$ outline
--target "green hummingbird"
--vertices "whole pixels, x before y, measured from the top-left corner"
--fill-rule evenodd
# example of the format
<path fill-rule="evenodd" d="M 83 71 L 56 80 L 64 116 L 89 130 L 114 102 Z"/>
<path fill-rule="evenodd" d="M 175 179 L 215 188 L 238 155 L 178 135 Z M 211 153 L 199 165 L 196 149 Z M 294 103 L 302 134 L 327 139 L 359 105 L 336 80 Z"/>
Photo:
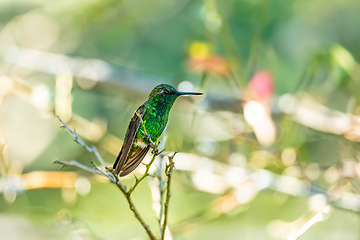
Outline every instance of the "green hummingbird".
<path fill-rule="evenodd" d="M 150 148 L 154 148 L 151 143 L 151 142 L 155 143 L 162 133 L 167 125 L 169 113 L 176 99 L 182 95 L 202 95 L 202 93 L 196 92 L 180 92 L 170 85 L 162 84 L 155 87 L 150 93 L 147 101 L 137 109 L 129 124 L 120 153 L 119 153 L 113 166 L 114 172 L 122 177 L 132 172 L 142 161 Z M 144 135 L 146 129 L 147 136 Z M 141 116 L 142 120 L 138 117 Z M 143 124 L 145 126 L 145 130 L 144 129 Z"/>

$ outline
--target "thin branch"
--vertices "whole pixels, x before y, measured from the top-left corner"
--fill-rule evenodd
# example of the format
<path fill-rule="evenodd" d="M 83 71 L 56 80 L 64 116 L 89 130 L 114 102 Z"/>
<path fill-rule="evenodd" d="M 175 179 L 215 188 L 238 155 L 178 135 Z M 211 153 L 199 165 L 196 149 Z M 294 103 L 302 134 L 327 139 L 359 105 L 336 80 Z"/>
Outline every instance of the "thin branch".
<path fill-rule="evenodd" d="M 105 168 L 107 172 L 108 173 L 106 173 L 91 160 L 90 161 L 90 162 L 97 171 L 108 178 L 112 183 L 116 183 L 120 181 L 118 179 L 116 175 L 117 174 L 115 174 L 108 169 L 107 167 Z"/>
<path fill-rule="evenodd" d="M 59 164 L 63 166 L 61 167 L 70 166 L 74 166 L 82 169 L 91 173 L 98 174 L 100 173 L 96 170 L 89 167 L 78 162 L 74 160 L 69 160 L 71 161 L 56 159 L 52 162 L 55 164 Z"/>
<path fill-rule="evenodd" d="M 101 164 L 102 166 L 106 168 L 107 166 L 100 154 L 98 152 L 96 147 L 94 146 L 92 146 L 92 152 L 96 157 Z"/>
<path fill-rule="evenodd" d="M 157 177 L 159 181 L 159 189 L 160 203 L 159 220 L 159 224 L 160 234 L 162 234 L 162 226 L 164 214 L 164 194 L 165 190 L 164 185 L 166 181 L 162 179 L 162 160 L 164 159 L 161 159 L 157 173 Z"/>
<path fill-rule="evenodd" d="M 141 115 L 136 111 L 135 113 L 139 118 L 141 122 L 143 129 L 144 129 L 143 132 L 148 139 L 149 141 L 152 145 L 153 146 L 155 147 L 156 144 L 157 146 L 157 144 L 153 142 L 149 134 L 147 133 L 144 122 Z"/>
<path fill-rule="evenodd" d="M 104 161 L 98 152 L 95 146 L 93 146 L 91 147 L 84 143 L 78 136 L 75 131 L 71 130 L 69 126 L 58 116 L 57 117 L 62 124 L 65 129 L 72 135 L 76 143 L 77 143 L 83 147 L 83 148 L 89 152 L 94 154 L 97 159 L 101 164 L 103 167 L 107 167 L 106 163 Z"/>
<path fill-rule="evenodd" d="M 145 172 L 142 176 L 142 177 L 138 179 L 138 178 L 135 177 L 136 179 L 135 183 L 130 189 L 128 192 L 129 195 L 131 195 L 136 188 L 146 177 L 151 176 L 149 173 L 150 168 L 153 163 L 155 159 L 162 151 L 160 153 L 156 153 L 157 151 L 157 145 L 155 145 L 154 148 L 154 152 L 153 156 L 151 160 L 147 165 L 146 163 L 146 168 Z"/>
<path fill-rule="evenodd" d="M 150 162 L 146 166 L 146 170 L 144 174 L 143 174 L 141 178 L 139 178 L 139 179 L 135 177 L 136 179 L 135 184 L 129 189 L 128 194 L 131 195 L 136 188 L 146 177 L 150 176 L 150 174 L 148 173 L 151 166 L 155 159 L 157 155 L 154 154 Z"/>
<path fill-rule="evenodd" d="M 143 227 L 151 240 L 156 240 L 156 238 L 137 210 L 133 202 L 132 203 L 131 195 L 138 185 L 149 175 L 150 177 L 149 170 L 156 157 L 156 156 L 160 154 L 157 150 L 158 148 L 157 144 L 153 143 L 151 139 L 149 139 L 154 148 L 154 154 L 150 162 L 146 166 L 146 170 L 142 177 L 139 179 L 136 178 L 135 184 L 131 187 L 129 191 L 126 190 L 126 186 L 122 185 L 118 177 L 112 169 L 108 168 L 100 155 L 97 150 L 95 146 L 90 147 L 83 142 L 76 133 L 75 131 L 71 130 L 67 124 L 58 116 L 59 121 L 63 124 L 63 126 L 73 137 L 76 143 L 80 145 L 86 150 L 91 153 L 95 155 L 96 159 L 105 167 L 106 172 L 101 169 L 94 161 L 90 160 L 90 163 L 93 165 L 94 169 L 84 165 L 74 160 L 69 161 L 59 160 L 58 159 L 54 160 L 54 163 L 60 164 L 63 166 L 75 166 L 80 168 L 91 173 L 102 175 L 106 177 L 113 183 L 118 187 L 125 197 L 129 205 L 130 210 L 134 213 L 135 217 L 140 223 Z M 146 136 L 148 136 L 145 128 L 144 123 L 140 115 L 138 115 L 141 120 Z"/>
<path fill-rule="evenodd" d="M 58 116 L 57 115 L 58 120 L 62 123 L 63 127 L 72 135 L 76 143 L 77 143 L 87 150 L 88 152 L 92 153 L 92 149 L 83 142 L 78 136 L 75 131 L 71 130 L 69 126 Z"/>
<path fill-rule="evenodd" d="M 168 212 L 171 195 L 170 187 L 171 185 L 171 180 L 172 172 L 175 166 L 173 160 L 177 152 L 173 152 L 175 153 L 170 157 L 169 155 L 169 164 L 166 165 L 165 169 L 165 173 L 167 177 L 166 200 L 165 198 L 164 209 L 164 218 L 161 230 L 161 240 L 164 240 L 165 236 L 165 232 L 167 224 L 168 216 Z"/>
<path fill-rule="evenodd" d="M 128 193 L 124 187 L 119 181 L 116 185 L 126 198 L 129 205 L 130 210 L 133 212 L 136 218 L 144 228 L 148 235 L 151 240 L 156 240 L 156 238 L 152 232 L 151 231 L 149 227 L 142 218 L 132 201 L 131 196 L 132 195 Z"/>

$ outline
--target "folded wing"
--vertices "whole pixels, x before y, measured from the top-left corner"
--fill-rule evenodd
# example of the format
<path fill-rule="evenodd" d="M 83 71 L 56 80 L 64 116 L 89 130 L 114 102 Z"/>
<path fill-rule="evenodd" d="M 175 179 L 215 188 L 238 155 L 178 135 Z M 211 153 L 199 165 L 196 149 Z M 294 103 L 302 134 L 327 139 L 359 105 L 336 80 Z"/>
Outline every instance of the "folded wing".
<path fill-rule="evenodd" d="M 116 174 L 120 174 L 120 176 L 124 176 L 128 174 L 134 170 L 141 162 L 145 156 L 149 149 L 149 145 L 143 148 L 133 145 L 135 139 L 138 131 L 141 124 L 141 120 L 136 113 L 135 113 L 129 124 L 126 136 L 121 150 L 114 163 L 113 168 Z M 142 105 L 137 111 L 142 118 L 145 114 L 145 110 Z"/>

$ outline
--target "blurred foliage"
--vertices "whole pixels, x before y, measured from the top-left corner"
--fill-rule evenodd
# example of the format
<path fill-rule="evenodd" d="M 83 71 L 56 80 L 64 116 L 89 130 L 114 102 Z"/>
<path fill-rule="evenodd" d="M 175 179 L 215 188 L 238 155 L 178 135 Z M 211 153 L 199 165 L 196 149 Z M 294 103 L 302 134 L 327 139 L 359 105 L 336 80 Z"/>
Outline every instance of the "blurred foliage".
<path fill-rule="evenodd" d="M 150 90 L 159 83 L 167 83 L 183 90 L 197 90 L 205 93 L 204 98 L 179 98 L 172 111 L 166 134 L 166 153 L 180 152 L 175 158 L 169 225 L 173 239 L 298 239 L 359 239 L 360 178 L 360 47 L 360 2 L 356 0 L 237 0 L 217 1 L 213 0 L 177 1 L 147 0 L 78 1 L 4 0 L 0 4 L 0 167 L 0 229 L 5 239 L 146 239 L 146 234 L 139 226 L 119 192 L 101 177 L 89 175 L 79 170 L 51 164 L 54 158 L 73 159 L 88 165 L 91 156 L 73 142 L 53 116 L 58 115 L 68 122 L 84 140 L 97 146 L 108 165 L 112 165 L 121 146 L 128 122 L 136 109 L 145 101 Z M 157 229 L 152 196 L 155 182 L 150 179 L 140 185 L 134 196 L 134 201 L 152 229 Z M 131 176 L 123 180 L 126 185 L 134 182 Z M 140 166 L 135 175 L 144 170 Z"/>

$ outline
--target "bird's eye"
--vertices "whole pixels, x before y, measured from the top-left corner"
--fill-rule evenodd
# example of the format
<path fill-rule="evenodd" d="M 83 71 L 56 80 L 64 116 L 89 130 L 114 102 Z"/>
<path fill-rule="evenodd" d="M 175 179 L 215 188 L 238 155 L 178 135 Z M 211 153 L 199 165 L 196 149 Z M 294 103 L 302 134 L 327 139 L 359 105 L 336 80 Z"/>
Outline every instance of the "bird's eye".
<path fill-rule="evenodd" d="M 170 93 L 167 89 L 163 89 L 161 92 L 161 93 L 166 95 Z"/>

